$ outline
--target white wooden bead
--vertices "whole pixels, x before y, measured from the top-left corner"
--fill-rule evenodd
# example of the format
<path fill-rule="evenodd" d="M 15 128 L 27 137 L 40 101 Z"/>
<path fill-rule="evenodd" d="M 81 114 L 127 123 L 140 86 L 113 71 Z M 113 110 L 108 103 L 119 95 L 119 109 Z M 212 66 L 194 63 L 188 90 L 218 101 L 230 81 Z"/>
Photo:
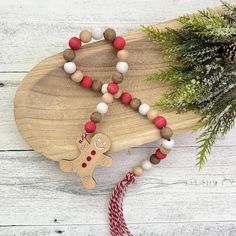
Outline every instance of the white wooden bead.
<path fill-rule="evenodd" d="M 163 139 L 162 143 L 163 147 L 165 147 L 167 149 L 172 149 L 173 148 L 175 143 L 173 139 L 167 140 L 168 139 Z"/>
<path fill-rule="evenodd" d="M 119 61 L 116 65 L 116 70 L 119 72 L 123 74 L 127 72 L 128 70 L 128 63 L 127 62 Z"/>
<path fill-rule="evenodd" d="M 140 114 L 146 116 L 144 115 L 148 115 L 147 114 L 150 109 L 150 106 L 148 104 L 144 103 L 142 103 L 139 107 L 139 112 Z"/>
<path fill-rule="evenodd" d="M 146 161 L 143 161 L 141 165 L 144 170 L 148 170 L 152 168 L 152 163 L 148 160 L 144 160 Z"/>
<path fill-rule="evenodd" d="M 93 39 L 98 40 L 102 39 L 103 37 L 103 30 L 100 28 L 93 28 L 92 31 L 92 35 Z"/>
<path fill-rule="evenodd" d="M 103 84 L 101 90 L 102 93 L 104 94 L 108 92 L 107 90 L 108 84 Z"/>
<path fill-rule="evenodd" d="M 64 69 L 67 74 L 73 74 L 76 70 L 77 68 L 75 63 L 73 62 L 66 62 L 64 65 Z"/>
<path fill-rule="evenodd" d="M 102 102 L 101 102 L 97 104 L 96 108 L 97 112 L 102 113 L 100 114 L 105 114 L 108 110 L 108 105 L 106 103 Z"/>

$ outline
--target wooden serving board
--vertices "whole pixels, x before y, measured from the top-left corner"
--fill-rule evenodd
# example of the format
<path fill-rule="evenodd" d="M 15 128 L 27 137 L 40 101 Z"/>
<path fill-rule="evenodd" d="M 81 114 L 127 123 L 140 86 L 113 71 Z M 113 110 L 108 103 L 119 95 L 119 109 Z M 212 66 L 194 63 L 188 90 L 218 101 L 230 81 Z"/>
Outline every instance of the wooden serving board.
<path fill-rule="evenodd" d="M 96 104 L 101 101 L 101 95 L 89 90 L 83 89 L 77 84 L 70 80 L 68 75 L 64 73 L 63 68 L 64 61 L 61 52 L 44 60 L 31 70 L 24 79 L 16 92 L 15 101 L 15 119 L 20 132 L 28 144 L 35 150 L 51 160 L 58 161 L 62 159 L 75 159 L 79 154 L 76 144 L 76 139 L 80 136 L 83 131 L 83 123 L 88 120 L 90 115 L 95 109 Z M 138 97 L 144 102 L 153 105 L 169 88 L 168 84 L 144 80 L 148 75 L 169 65 L 172 61 L 161 58 L 161 48 L 152 43 L 142 31 L 131 32 L 124 36 L 127 41 L 127 49 L 130 55 L 129 60 L 129 72 L 126 74 L 125 79 L 121 86 L 126 91 L 131 92 L 134 97 Z M 110 107 L 102 122 L 97 127 L 97 131 L 109 135 L 112 141 L 111 153 L 156 140 L 160 138 L 159 132 L 150 121 L 143 117 L 126 106 L 121 105 L 117 100 Z M 117 61 L 113 47 L 108 43 L 101 41 L 87 45 L 77 52 L 76 62 L 83 73 L 102 81 L 110 81 L 112 72 L 115 72 L 115 65 Z M 163 112 L 162 114 L 167 118 L 169 126 L 171 126 L 176 134 L 184 132 L 190 131 L 200 117 L 194 113 L 176 114 L 173 112 Z M 156 25 L 161 29 L 168 27 L 176 28 L 180 26 L 175 20 Z"/>

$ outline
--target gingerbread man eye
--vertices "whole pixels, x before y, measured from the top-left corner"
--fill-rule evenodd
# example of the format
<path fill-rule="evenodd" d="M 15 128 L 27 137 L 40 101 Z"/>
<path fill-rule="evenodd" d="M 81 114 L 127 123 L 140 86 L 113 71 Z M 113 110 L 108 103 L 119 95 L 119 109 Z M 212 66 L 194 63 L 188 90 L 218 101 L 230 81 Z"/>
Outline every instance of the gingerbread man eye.
<path fill-rule="evenodd" d="M 98 138 L 99 143 L 101 140 L 101 138 Z"/>
<path fill-rule="evenodd" d="M 106 142 L 103 142 L 104 147 L 106 144 Z"/>

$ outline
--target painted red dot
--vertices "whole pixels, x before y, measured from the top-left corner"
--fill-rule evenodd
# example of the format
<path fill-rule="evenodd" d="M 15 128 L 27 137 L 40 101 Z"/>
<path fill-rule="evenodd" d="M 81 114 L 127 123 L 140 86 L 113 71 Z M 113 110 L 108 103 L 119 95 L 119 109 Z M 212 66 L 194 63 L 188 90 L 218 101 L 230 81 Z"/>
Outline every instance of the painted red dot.
<path fill-rule="evenodd" d="M 82 167 L 85 168 L 87 167 L 87 165 L 84 161 L 84 163 L 82 163 Z"/>
<path fill-rule="evenodd" d="M 80 83 L 81 86 L 85 88 L 90 88 L 92 86 L 93 82 L 92 78 L 88 76 L 85 75 Z"/>
<path fill-rule="evenodd" d="M 120 102 L 123 104 L 127 105 L 131 102 L 132 98 L 131 94 L 130 94 L 126 92 L 124 94 L 123 92 L 120 98 Z"/>
<path fill-rule="evenodd" d="M 124 38 L 119 36 L 118 37 L 117 36 L 113 42 L 113 46 L 118 50 L 120 50 L 124 48 L 126 44 L 126 42 Z"/>
<path fill-rule="evenodd" d="M 91 161 L 92 160 L 91 156 L 88 156 L 87 159 L 87 161 Z"/>
<path fill-rule="evenodd" d="M 116 94 L 118 92 L 119 88 L 118 84 L 116 83 L 109 83 L 107 89 L 110 94 Z"/>
<path fill-rule="evenodd" d="M 167 124 L 167 120 L 162 116 L 158 116 L 154 119 L 154 123 L 157 128 L 160 129 L 164 128 Z"/>
<path fill-rule="evenodd" d="M 95 149 L 94 151 L 93 149 L 91 152 L 91 155 L 95 155 L 96 153 Z"/>
<path fill-rule="evenodd" d="M 76 37 L 72 37 L 69 41 L 69 45 L 72 50 L 76 50 L 80 49 L 81 45 L 81 40 L 80 39 Z"/>
<path fill-rule="evenodd" d="M 167 154 L 163 154 L 160 150 L 161 149 L 157 149 L 155 153 L 156 158 L 161 159 L 162 159 L 166 158 Z"/>

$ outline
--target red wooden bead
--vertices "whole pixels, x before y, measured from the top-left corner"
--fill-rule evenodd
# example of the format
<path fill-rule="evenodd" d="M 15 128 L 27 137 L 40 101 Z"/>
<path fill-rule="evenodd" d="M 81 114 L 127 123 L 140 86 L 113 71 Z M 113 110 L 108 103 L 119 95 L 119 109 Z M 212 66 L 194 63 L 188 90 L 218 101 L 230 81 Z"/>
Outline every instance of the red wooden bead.
<path fill-rule="evenodd" d="M 161 159 L 162 159 L 166 158 L 167 154 L 163 154 L 160 150 L 161 149 L 157 149 L 155 153 L 156 158 Z"/>
<path fill-rule="evenodd" d="M 81 45 L 81 40 L 80 39 L 76 37 L 72 37 L 69 41 L 69 45 L 72 50 L 76 50 L 80 49 Z"/>
<path fill-rule="evenodd" d="M 117 83 L 109 83 L 107 89 L 110 94 L 115 94 L 119 91 L 119 87 Z"/>
<path fill-rule="evenodd" d="M 121 103 L 127 105 L 131 102 L 132 98 L 131 94 L 130 94 L 126 92 L 124 93 L 122 93 L 121 97 L 120 95 L 120 99 Z"/>
<path fill-rule="evenodd" d="M 118 36 L 118 38 L 117 36 L 113 42 L 113 46 L 118 50 L 121 50 L 125 47 L 126 43 L 125 39 L 122 37 Z"/>
<path fill-rule="evenodd" d="M 167 124 L 167 120 L 162 116 L 158 116 L 154 119 L 154 123 L 156 127 L 160 129 L 164 128 Z"/>
<path fill-rule="evenodd" d="M 89 88 L 92 87 L 93 81 L 91 77 L 87 76 L 83 76 L 83 78 L 81 82 L 80 83 L 81 86 L 85 88 Z"/>
<path fill-rule="evenodd" d="M 86 122 L 84 127 L 86 132 L 88 133 L 92 133 L 95 132 L 96 128 L 96 123 L 92 122 L 93 121 L 89 121 L 87 122 Z"/>

